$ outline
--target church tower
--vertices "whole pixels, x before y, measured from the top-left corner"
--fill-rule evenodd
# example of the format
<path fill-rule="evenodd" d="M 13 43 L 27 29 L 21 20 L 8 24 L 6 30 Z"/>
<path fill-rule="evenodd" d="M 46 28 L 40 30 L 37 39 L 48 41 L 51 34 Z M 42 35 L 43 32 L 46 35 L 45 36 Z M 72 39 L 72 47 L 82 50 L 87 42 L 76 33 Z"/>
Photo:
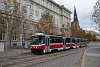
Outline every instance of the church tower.
<path fill-rule="evenodd" d="M 79 30 L 80 28 L 78 19 L 76 9 L 74 5 L 74 19 L 72 23 L 71 22 L 72 27 Z"/>
<path fill-rule="evenodd" d="M 78 22 L 78 19 L 75 6 L 74 7 L 74 21 L 72 22 Z"/>

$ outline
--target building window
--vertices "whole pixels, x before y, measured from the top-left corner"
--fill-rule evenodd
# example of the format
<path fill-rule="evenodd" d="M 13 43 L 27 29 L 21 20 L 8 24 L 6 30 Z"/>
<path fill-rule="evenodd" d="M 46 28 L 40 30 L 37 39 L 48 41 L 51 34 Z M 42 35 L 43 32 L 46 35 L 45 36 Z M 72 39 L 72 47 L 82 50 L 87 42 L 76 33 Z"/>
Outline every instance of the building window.
<path fill-rule="evenodd" d="M 33 24 L 30 24 L 30 30 L 33 30 Z"/>
<path fill-rule="evenodd" d="M 4 32 L 0 32 L 0 40 L 4 40 L 5 34 Z"/>
<path fill-rule="evenodd" d="M 38 20 L 39 16 L 39 12 L 37 10 L 35 13 L 36 15 L 35 16 L 36 18 L 34 19 Z"/>
<path fill-rule="evenodd" d="M 33 14 L 31 12 L 29 15 L 29 19 L 33 19 Z"/>
<path fill-rule="evenodd" d="M 58 8 L 56 8 L 56 12 L 58 12 Z"/>
<path fill-rule="evenodd" d="M 13 12 L 14 7 L 10 7 L 10 13 L 14 13 Z"/>
<path fill-rule="evenodd" d="M 26 11 L 22 11 L 22 14 L 23 18 L 26 18 L 26 14 L 27 16 Z"/>
<path fill-rule="evenodd" d="M 57 12 L 59 13 L 59 7 Z"/>
<path fill-rule="evenodd" d="M 19 2 L 19 0 L 14 0 L 15 2 Z"/>
<path fill-rule="evenodd" d="M 53 10 L 55 11 L 55 6 L 53 6 Z"/>
<path fill-rule="evenodd" d="M 2 20 L 1 24 L 5 26 L 6 26 L 5 22 L 6 22 L 7 19 L 5 19 L 7 18 L 2 16 L 1 18 Z"/>
<path fill-rule="evenodd" d="M 18 14 L 18 8 L 14 7 L 13 8 L 13 12 L 14 14 Z"/>
<path fill-rule="evenodd" d="M 41 4 L 43 5 L 43 0 L 41 0 Z"/>
<path fill-rule="evenodd" d="M 26 29 L 26 24 L 27 23 L 23 22 L 23 29 Z"/>
<path fill-rule="evenodd" d="M 4 3 L 0 3 L 0 10 L 5 10 L 6 6 Z"/>
<path fill-rule="evenodd" d="M 16 40 L 17 40 L 16 35 L 16 33 L 13 33 L 13 38 L 11 39 Z"/>
<path fill-rule="evenodd" d="M 38 11 L 39 9 L 39 8 L 36 4 L 35 6 L 35 10 Z"/>
<path fill-rule="evenodd" d="M 51 9 L 51 4 L 49 2 L 49 9 Z"/>
<path fill-rule="evenodd" d="M 46 7 L 46 0 L 44 0 L 43 4 L 44 3 L 43 5 Z"/>
<path fill-rule="evenodd" d="M 42 0 L 39 0 L 39 3 L 42 4 Z"/>
<path fill-rule="evenodd" d="M 44 13 L 44 9 L 42 7 L 41 9 L 41 13 L 43 14 Z"/>
<path fill-rule="evenodd" d="M 30 9 L 33 9 L 33 4 L 32 3 L 29 5 Z"/>
<path fill-rule="evenodd" d="M 22 4 L 23 2 L 23 6 L 26 6 L 27 2 L 26 0 L 23 0 Z"/>

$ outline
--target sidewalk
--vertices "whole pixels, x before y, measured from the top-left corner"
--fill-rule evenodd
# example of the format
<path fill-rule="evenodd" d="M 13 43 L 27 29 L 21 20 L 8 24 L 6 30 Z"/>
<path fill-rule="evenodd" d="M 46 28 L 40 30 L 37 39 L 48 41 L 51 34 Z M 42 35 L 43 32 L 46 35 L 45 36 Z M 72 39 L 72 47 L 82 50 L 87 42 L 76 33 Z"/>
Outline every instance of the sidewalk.
<path fill-rule="evenodd" d="M 22 54 L 27 53 L 31 53 L 31 50 L 29 49 L 23 49 L 23 52 L 22 49 L 10 49 L 4 52 L 0 52 L 0 58 L 5 57 L 10 57 Z M 1 64 L 0 67 L 2 67 Z"/>
<path fill-rule="evenodd" d="M 81 67 L 100 67 L 100 46 L 96 47 L 93 47 L 86 50 L 85 50 L 82 62 Z"/>
<path fill-rule="evenodd" d="M 23 52 L 22 49 L 9 49 L 9 50 L 4 52 L 0 52 L 0 57 L 3 56 L 7 55 L 5 56 L 9 55 L 7 56 L 11 55 L 24 53 L 31 53 L 31 49 L 23 49 Z"/>

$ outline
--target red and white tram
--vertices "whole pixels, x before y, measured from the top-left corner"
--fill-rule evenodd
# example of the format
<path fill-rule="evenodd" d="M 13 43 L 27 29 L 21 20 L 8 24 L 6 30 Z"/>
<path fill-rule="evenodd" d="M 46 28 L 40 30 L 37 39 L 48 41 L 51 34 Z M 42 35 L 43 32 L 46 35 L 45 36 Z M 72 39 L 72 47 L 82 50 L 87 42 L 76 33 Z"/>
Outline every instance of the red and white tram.
<path fill-rule="evenodd" d="M 88 39 L 83 39 L 83 42 L 84 46 L 87 46 L 88 42 Z"/>
<path fill-rule="evenodd" d="M 48 53 L 54 50 L 58 50 L 56 51 L 61 50 L 63 50 L 71 48 L 74 48 L 81 47 L 83 43 L 80 39 L 81 38 L 77 38 L 73 37 L 67 38 L 64 36 L 59 36 L 47 35 L 39 34 L 35 34 L 37 35 L 32 35 L 31 37 L 31 41 L 30 46 L 31 44 L 31 52 L 36 53 Z M 85 41 L 84 44 L 86 44 Z"/>

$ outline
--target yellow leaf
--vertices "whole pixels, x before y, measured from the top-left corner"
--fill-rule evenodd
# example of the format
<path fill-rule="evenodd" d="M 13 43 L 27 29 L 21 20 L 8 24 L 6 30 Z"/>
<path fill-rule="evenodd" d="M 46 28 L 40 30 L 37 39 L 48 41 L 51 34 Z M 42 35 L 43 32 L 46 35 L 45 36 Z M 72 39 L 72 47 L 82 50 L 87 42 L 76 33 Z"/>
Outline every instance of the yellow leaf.
<path fill-rule="evenodd" d="M 44 27 L 45 28 L 51 24 L 49 23 L 47 24 L 45 24 Z"/>

